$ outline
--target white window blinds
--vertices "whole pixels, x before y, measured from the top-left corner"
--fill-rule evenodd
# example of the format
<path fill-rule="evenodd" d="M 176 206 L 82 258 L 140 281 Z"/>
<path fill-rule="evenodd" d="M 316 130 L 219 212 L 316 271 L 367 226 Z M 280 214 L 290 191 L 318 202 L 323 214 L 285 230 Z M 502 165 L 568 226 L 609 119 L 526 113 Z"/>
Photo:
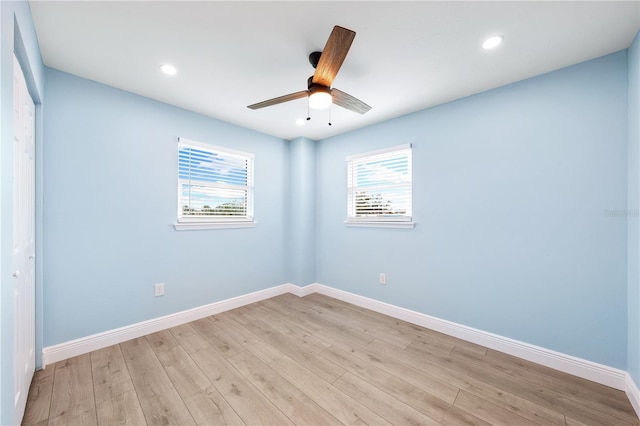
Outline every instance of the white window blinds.
<path fill-rule="evenodd" d="M 378 151 L 347 157 L 348 189 L 348 202 L 347 223 L 361 221 L 411 221 L 412 211 L 412 155 L 411 145 L 409 144 Z"/>
<path fill-rule="evenodd" d="M 187 222 L 210 223 L 230 221 L 253 221 L 253 175 L 254 155 L 248 153 L 215 146 L 180 138 L 178 146 L 178 222 Z"/>

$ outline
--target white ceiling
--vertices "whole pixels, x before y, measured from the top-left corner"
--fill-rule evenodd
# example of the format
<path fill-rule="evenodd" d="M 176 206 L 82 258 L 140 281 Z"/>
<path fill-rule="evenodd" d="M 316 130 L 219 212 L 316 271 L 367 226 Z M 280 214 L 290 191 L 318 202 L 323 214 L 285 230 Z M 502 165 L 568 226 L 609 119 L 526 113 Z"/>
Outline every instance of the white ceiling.
<path fill-rule="evenodd" d="M 35 26 L 45 65 L 89 79 L 285 139 L 305 136 L 315 141 L 627 48 L 640 27 L 640 2 L 544 1 L 482 2 L 478 1 L 384 2 L 310 2 L 126 1 L 86 2 L 30 1 Z M 312 120 L 299 127 L 294 121 L 307 115 L 306 98 L 255 111 L 245 108 L 249 104 L 305 89 L 307 79 L 314 71 L 307 59 L 309 52 L 322 49 L 334 25 L 340 25 L 356 32 L 354 43 L 333 85 L 374 107 L 365 116 L 332 106 L 332 126 L 328 126 L 328 111 L 311 111 Z M 498 34 L 505 37 L 504 43 L 490 52 L 480 48 L 485 37 Z M 175 77 L 164 76 L 158 67 L 169 62 L 179 69 Z"/>

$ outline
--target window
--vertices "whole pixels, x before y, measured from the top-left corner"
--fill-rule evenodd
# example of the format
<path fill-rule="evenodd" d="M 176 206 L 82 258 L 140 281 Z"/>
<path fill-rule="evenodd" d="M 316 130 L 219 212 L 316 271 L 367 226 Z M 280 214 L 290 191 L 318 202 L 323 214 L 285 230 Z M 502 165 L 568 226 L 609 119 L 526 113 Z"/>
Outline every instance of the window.
<path fill-rule="evenodd" d="M 254 155 L 252 154 L 211 145 L 180 138 L 178 145 L 178 222 L 175 229 L 197 229 L 243 227 L 255 226 L 253 219 L 253 173 Z"/>
<path fill-rule="evenodd" d="M 346 225 L 353 226 L 413 227 L 412 216 L 412 152 L 411 145 L 407 144 L 386 149 L 347 157 L 348 192 L 348 208 Z"/>

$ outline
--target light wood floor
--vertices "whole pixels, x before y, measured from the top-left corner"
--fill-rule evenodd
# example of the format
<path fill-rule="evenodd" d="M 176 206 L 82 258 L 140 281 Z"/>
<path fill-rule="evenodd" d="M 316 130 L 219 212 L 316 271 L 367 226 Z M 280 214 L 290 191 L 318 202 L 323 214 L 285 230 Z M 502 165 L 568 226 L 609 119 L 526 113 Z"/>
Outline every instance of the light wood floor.
<path fill-rule="evenodd" d="M 52 425 L 99 424 L 158 424 L 189 425 L 194 424 L 303 425 L 346 424 L 432 424 L 455 425 L 467 424 L 546 425 L 640 425 L 625 393 L 326 297 L 315 294 L 302 298 L 284 295 L 60 362 L 36 373 L 30 391 L 24 424 Z"/>

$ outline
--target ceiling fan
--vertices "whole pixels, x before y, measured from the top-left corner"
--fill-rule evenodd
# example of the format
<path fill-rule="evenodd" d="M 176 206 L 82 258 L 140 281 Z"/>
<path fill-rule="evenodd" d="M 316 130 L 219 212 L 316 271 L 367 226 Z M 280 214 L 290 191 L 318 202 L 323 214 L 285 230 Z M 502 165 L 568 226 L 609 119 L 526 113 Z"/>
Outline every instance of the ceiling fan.
<path fill-rule="evenodd" d="M 363 114 L 370 110 L 370 106 L 358 99 L 342 91 L 330 87 L 344 61 L 356 34 L 355 32 L 339 26 L 335 26 L 332 31 L 322 52 L 312 52 L 309 56 L 309 61 L 315 69 L 314 75 L 307 80 L 308 89 L 249 105 L 248 108 L 254 110 L 290 101 L 308 97 L 309 107 L 316 109 L 323 109 L 335 104 L 356 113 Z"/>

